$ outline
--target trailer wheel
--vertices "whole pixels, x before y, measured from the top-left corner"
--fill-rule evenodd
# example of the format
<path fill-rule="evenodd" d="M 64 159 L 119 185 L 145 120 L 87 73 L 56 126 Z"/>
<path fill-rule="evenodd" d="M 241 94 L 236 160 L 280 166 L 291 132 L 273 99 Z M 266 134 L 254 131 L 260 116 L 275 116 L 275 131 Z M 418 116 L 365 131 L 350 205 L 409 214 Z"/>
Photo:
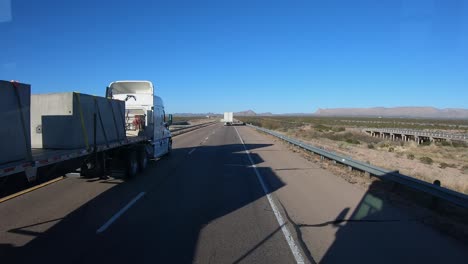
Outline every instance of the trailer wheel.
<path fill-rule="evenodd" d="M 80 176 L 87 178 L 102 177 L 106 174 L 105 161 L 106 158 L 104 153 L 98 153 L 97 159 L 95 159 L 95 157 L 90 158 L 89 160 L 85 160 L 81 163 L 80 168 Z"/>
<path fill-rule="evenodd" d="M 83 162 L 80 167 L 80 176 L 82 177 L 89 178 L 91 177 L 90 172 L 91 168 L 91 164 L 88 162 Z"/>
<path fill-rule="evenodd" d="M 127 154 L 126 161 L 126 172 L 125 174 L 126 178 L 131 178 L 135 177 L 138 171 L 138 165 L 137 154 L 135 150 L 129 150 Z"/>
<path fill-rule="evenodd" d="M 166 156 L 169 156 L 171 154 L 172 150 L 172 138 L 170 138 L 168 144 L 168 146 Z"/>
<path fill-rule="evenodd" d="M 146 150 L 144 146 L 143 146 L 138 149 L 138 170 L 140 173 L 144 171 L 147 167 L 148 163 L 148 156 L 146 152 Z"/>

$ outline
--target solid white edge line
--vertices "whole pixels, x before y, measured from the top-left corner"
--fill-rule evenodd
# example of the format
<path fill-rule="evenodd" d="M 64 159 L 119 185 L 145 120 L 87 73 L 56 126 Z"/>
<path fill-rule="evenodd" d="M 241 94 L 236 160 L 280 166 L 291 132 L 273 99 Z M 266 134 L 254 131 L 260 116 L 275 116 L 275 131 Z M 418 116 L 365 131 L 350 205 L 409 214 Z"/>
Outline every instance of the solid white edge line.
<path fill-rule="evenodd" d="M 95 232 L 98 234 L 104 232 L 107 228 L 121 216 L 126 211 L 132 206 L 141 198 L 145 195 L 145 192 L 141 192 L 134 198 L 124 207 L 120 210 L 114 215 L 103 225 Z"/>
<path fill-rule="evenodd" d="M 288 228 L 284 219 L 278 209 L 269 192 L 268 188 L 265 183 L 261 175 L 253 161 L 251 157 L 250 153 L 247 149 L 244 142 L 237 129 L 234 127 L 247 155 L 250 162 L 254 170 L 258 180 L 259 181 L 273 211 L 279 225 L 295 259 L 296 263 L 305 263 L 302 255 Z"/>

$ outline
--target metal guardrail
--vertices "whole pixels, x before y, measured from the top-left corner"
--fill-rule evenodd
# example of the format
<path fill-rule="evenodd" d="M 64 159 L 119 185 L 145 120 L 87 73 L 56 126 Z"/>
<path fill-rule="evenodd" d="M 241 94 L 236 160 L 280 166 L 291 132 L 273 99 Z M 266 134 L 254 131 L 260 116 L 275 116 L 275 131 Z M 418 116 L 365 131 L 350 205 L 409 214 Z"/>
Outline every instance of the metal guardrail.
<path fill-rule="evenodd" d="M 382 133 L 388 133 L 401 134 L 419 136 L 438 138 L 452 139 L 457 140 L 468 141 L 468 135 L 464 134 L 455 134 L 440 132 L 431 132 L 418 130 L 402 129 L 393 129 L 389 128 L 385 129 L 375 128 L 364 128 L 366 129 L 362 129 L 362 131 L 370 131 Z"/>
<path fill-rule="evenodd" d="M 411 125 L 417 125 L 430 126 L 434 126 L 434 123 L 430 123 L 410 122 L 403 122 L 389 121 L 385 121 L 365 120 L 360 120 L 344 119 L 338 120 L 342 122 L 355 123 L 365 123 L 384 124 L 392 124 Z M 468 126 L 468 125 L 456 124 L 452 124 L 442 123 L 439 125 L 446 127 L 450 127 L 467 128 Z"/>
<path fill-rule="evenodd" d="M 200 128 L 208 126 L 219 122 L 215 121 L 212 121 L 214 122 L 209 122 L 195 125 L 189 126 L 184 127 L 171 130 L 172 136 L 175 136 L 183 134 Z"/>
<path fill-rule="evenodd" d="M 449 202 L 464 208 L 468 208 L 468 195 L 461 193 L 436 185 L 432 184 L 401 174 L 397 171 L 393 171 L 381 168 L 334 153 L 305 143 L 299 140 L 285 136 L 277 132 L 266 129 L 248 124 L 247 126 L 251 127 L 268 134 L 272 135 L 299 147 L 312 152 L 321 156 L 356 169 L 366 172 L 373 176 L 386 180 L 392 181 L 421 192 L 428 194 L 432 196 Z"/>

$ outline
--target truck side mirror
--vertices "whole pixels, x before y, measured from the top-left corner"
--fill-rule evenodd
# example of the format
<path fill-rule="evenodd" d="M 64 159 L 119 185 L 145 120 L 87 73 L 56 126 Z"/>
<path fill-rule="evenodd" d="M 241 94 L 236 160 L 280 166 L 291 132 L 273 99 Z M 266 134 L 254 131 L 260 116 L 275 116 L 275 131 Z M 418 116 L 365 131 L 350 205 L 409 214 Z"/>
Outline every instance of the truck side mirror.
<path fill-rule="evenodd" d="M 172 114 L 169 114 L 168 117 L 168 121 L 167 122 L 168 126 L 172 125 L 173 121 L 173 117 Z"/>
<path fill-rule="evenodd" d="M 110 87 L 106 87 L 106 92 L 105 97 L 111 99 L 112 97 L 112 95 L 110 93 Z"/>

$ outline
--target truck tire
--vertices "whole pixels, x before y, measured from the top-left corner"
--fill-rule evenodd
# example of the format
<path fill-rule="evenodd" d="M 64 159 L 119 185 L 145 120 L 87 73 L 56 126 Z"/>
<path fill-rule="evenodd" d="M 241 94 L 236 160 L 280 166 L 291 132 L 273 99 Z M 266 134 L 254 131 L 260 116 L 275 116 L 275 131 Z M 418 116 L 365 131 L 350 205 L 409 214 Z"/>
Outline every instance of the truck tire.
<path fill-rule="evenodd" d="M 138 166 L 137 153 L 136 151 L 132 149 L 133 150 L 129 150 L 127 154 L 126 161 L 125 176 L 127 179 L 134 178 L 138 172 Z"/>
<path fill-rule="evenodd" d="M 84 177 L 85 178 L 104 177 L 106 173 L 105 163 L 105 159 L 106 159 L 105 153 L 98 153 L 98 156 L 96 160 L 93 156 L 88 160 L 86 160 L 81 163 L 80 170 L 80 176 Z"/>
<path fill-rule="evenodd" d="M 170 138 L 168 144 L 168 146 L 166 156 L 169 156 L 171 154 L 172 150 L 172 138 Z"/>
<path fill-rule="evenodd" d="M 142 172 L 147 168 L 148 162 L 148 156 L 146 152 L 146 150 L 144 146 L 142 146 L 138 148 L 138 172 Z"/>
<path fill-rule="evenodd" d="M 91 172 L 90 174 L 91 167 L 90 169 L 91 165 L 87 162 L 83 162 L 80 167 L 80 176 L 86 178 L 91 178 Z"/>

